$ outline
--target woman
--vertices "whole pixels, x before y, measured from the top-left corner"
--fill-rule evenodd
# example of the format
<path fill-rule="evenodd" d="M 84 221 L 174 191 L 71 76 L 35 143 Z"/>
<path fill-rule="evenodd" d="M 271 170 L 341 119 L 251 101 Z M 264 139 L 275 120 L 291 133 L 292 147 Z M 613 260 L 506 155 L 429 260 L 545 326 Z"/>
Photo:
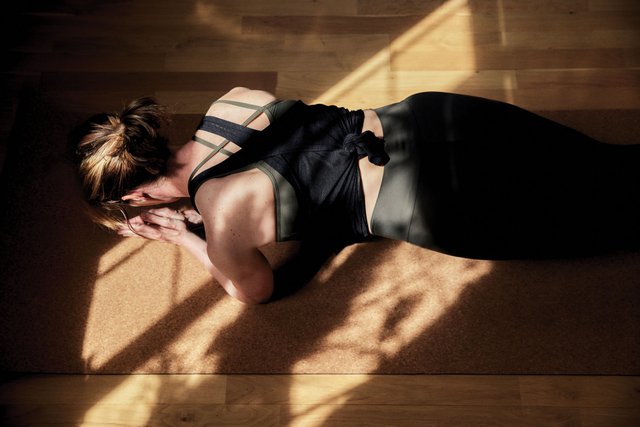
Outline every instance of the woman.
<path fill-rule="evenodd" d="M 138 236 L 179 244 L 195 255 L 230 295 L 245 303 L 267 302 L 273 291 L 273 273 L 260 248 L 275 241 L 317 239 L 346 244 L 377 236 L 398 239 L 457 256 L 492 259 L 558 257 L 583 255 L 616 249 L 635 248 L 639 239 L 639 146 L 616 146 L 598 142 L 576 131 L 508 104 L 469 96 L 431 92 L 413 95 L 401 102 L 373 110 L 351 111 L 338 107 L 277 100 L 270 93 L 236 87 L 211 105 L 191 140 L 173 149 L 158 133 L 165 117 L 163 108 L 150 99 L 135 100 L 119 115 L 100 115 L 90 119 L 77 146 L 80 173 L 89 202 L 101 212 L 98 219 L 125 236 Z M 140 207 L 170 203 L 189 196 L 195 209 L 182 212 L 166 208 L 150 209 L 129 220 L 122 221 L 123 204 Z M 188 230 L 189 223 L 203 223 L 207 241 Z"/>

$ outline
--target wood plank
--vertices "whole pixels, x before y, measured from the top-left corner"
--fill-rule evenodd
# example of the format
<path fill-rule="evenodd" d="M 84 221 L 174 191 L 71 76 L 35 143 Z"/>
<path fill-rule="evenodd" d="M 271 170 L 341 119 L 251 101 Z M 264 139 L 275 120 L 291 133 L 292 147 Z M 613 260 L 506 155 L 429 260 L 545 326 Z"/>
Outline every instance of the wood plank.
<path fill-rule="evenodd" d="M 123 108 L 125 104 L 134 99 L 145 96 L 156 97 L 156 92 L 143 90 L 133 87 L 130 87 L 119 90 L 95 90 L 89 94 L 85 91 L 52 91 L 47 93 L 48 99 L 68 112 L 77 113 L 81 113 L 87 117 L 91 114 L 101 112 L 119 111 Z"/>
<path fill-rule="evenodd" d="M 640 2 L 633 0 L 589 0 L 588 2 L 589 10 L 594 11 L 640 11 Z"/>
<path fill-rule="evenodd" d="M 379 67 L 366 68 L 347 75 L 328 72 L 280 73 L 277 92 L 281 96 L 287 98 L 299 98 L 312 102 L 325 102 L 355 108 L 377 107 L 392 102 L 396 102 L 416 92 L 431 91 L 457 91 L 471 94 L 478 93 L 511 91 L 516 88 L 515 72 L 509 70 L 465 71 L 456 70 L 448 71 L 386 71 L 383 61 Z"/>
<path fill-rule="evenodd" d="M 640 377 L 556 376 L 536 376 L 320 375 L 122 375 L 111 376 L 50 375 L 29 375 L 4 381 L 0 386 L 0 420 L 6 425 L 99 425 L 114 424 L 126 426 L 145 425 L 186 425 L 313 426 L 393 425 L 400 426 L 433 425 L 461 426 L 474 425 L 562 426 L 571 425 L 594 426 L 635 426 L 640 418 L 639 391 Z"/>
<path fill-rule="evenodd" d="M 416 34 L 411 42 L 403 44 L 410 47 L 420 45 L 430 49 L 444 49 L 454 51 L 465 51 L 471 48 L 485 50 L 509 50 L 524 49 L 528 50 L 541 49 L 593 49 L 630 48 L 637 47 L 640 43 L 640 31 L 632 30 L 594 30 L 586 32 L 554 31 L 523 31 L 515 29 L 507 30 L 494 29 L 483 31 L 478 31 L 470 24 L 467 29 L 461 28 L 452 30 L 448 24 Z"/>
<path fill-rule="evenodd" d="M 35 404 L 4 407 L 0 419 L 7 426 L 35 425 L 40 426 L 81 425 L 87 427 L 113 425 L 126 427 L 151 426 L 190 426 L 195 425 L 275 427 L 280 425 L 280 407 L 264 405 L 212 405 L 191 403 L 158 405 L 142 401 L 132 402 L 125 404 L 99 404 L 91 406 L 69 404 L 57 405 Z"/>
<path fill-rule="evenodd" d="M 121 51 L 140 51 L 155 52 L 168 50 L 178 47 L 187 40 L 205 38 L 223 40 L 239 35 L 241 19 L 239 16 L 224 16 L 214 20 L 202 20 L 190 25 L 185 25 L 176 20 L 176 16 L 168 17 L 165 22 L 159 19 L 151 19 L 143 23 L 136 17 L 129 18 L 118 15 L 117 20 L 111 15 L 91 15 L 83 16 L 61 15 L 40 25 L 35 26 L 28 36 L 12 49 L 27 52 L 56 51 L 62 52 L 69 51 L 87 52 L 93 50 L 107 51 L 115 49 Z M 183 21 L 191 21 L 186 17 Z"/>
<path fill-rule="evenodd" d="M 468 0 L 467 3 L 474 13 L 509 13 L 507 12 L 524 13 L 556 12 L 559 13 L 580 12 L 589 11 L 587 0 L 549 0 L 524 2 L 520 0 Z M 387 0 L 360 0 L 358 6 L 358 12 L 361 14 L 382 15 L 397 14 L 416 14 L 428 12 L 441 5 L 443 2 L 435 1 L 413 0 L 401 0 L 390 2 Z"/>
<path fill-rule="evenodd" d="M 93 405 L 97 403 L 108 405 L 128 404 L 139 399 L 156 404 L 181 402 L 219 404 L 225 401 L 227 377 L 214 375 L 94 375 L 90 376 L 72 375 L 29 375 L 0 384 L 0 405 L 35 405 L 40 403 L 53 404 L 82 404 Z"/>
<path fill-rule="evenodd" d="M 618 427 L 636 427 L 640 425 L 640 406 L 634 408 L 580 408 L 580 419 L 582 427 L 609 427 L 613 426 Z"/>
<path fill-rule="evenodd" d="M 196 115 L 200 118 L 206 111 L 212 102 L 226 93 L 231 87 L 222 90 L 200 91 L 176 91 L 160 90 L 155 92 L 155 96 L 164 104 L 169 106 L 176 114 L 185 114 Z M 180 139 L 190 138 L 192 135 L 181 135 Z M 199 120 L 196 120 L 193 124 L 193 130 L 197 127 Z M 258 89 L 260 87 L 251 87 Z"/>
<path fill-rule="evenodd" d="M 525 2 L 518 0 L 501 0 L 497 1 L 479 0 L 469 0 L 470 8 L 476 13 L 492 13 L 496 12 L 508 14 L 509 13 L 519 14 L 546 13 L 569 14 L 588 11 L 588 0 L 544 0 Z"/>
<path fill-rule="evenodd" d="M 524 106 L 538 110 L 559 109 L 567 110 L 572 109 L 637 109 L 640 105 L 640 70 L 626 69 L 571 69 L 567 70 L 521 70 L 516 72 L 516 77 L 518 90 L 514 92 L 514 100 Z"/>
<path fill-rule="evenodd" d="M 625 66 L 629 68 L 636 68 L 640 67 L 640 49 L 625 49 L 624 54 Z"/>
<path fill-rule="evenodd" d="M 633 88 L 640 87 L 640 70 L 636 69 L 575 69 L 553 70 L 519 70 L 515 72 L 515 76 L 518 88 L 523 89 L 535 89 L 543 86 L 548 87 L 567 88 L 567 87 L 590 88 L 601 88 L 605 89 L 612 88 Z"/>
<path fill-rule="evenodd" d="M 454 405 L 477 406 L 520 406 L 520 400 L 517 377 L 509 376 L 446 376 L 351 375 L 347 376 L 305 375 L 298 376 L 280 375 L 256 376 L 255 375 L 229 376 L 227 384 L 227 403 L 238 404 L 299 404 L 308 405 L 331 404 L 354 405 Z"/>
<path fill-rule="evenodd" d="M 526 427 L 578 425 L 579 419 L 579 412 L 573 408 L 567 408 L 563 411 L 555 407 L 552 415 L 544 411 L 525 413 L 520 407 L 444 406 L 375 405 L 346 405 L 324 406 L 296 405 L 289 407 L 291 413 L 281 415 L 283 421 L 290 426 L 301 426 L 346 427 L 371 425 L 404 427 L 429 426 L 465 427 L 478 425 L 485 426 L 517 426 Z"/>
<path fill-rule="evenodd" d="M 243 33 L 248 34 L 270 34 L 274 33 L 287 34 L 308 34 L 312 33 L 325 34 L 379 34 L 400 33 L 419 22 L 423 18 L 418 15 L 373 17 L 324 15 L 322 16 L 245 16 L 242 21 Z"/>
<path fill-rule="evenodd" d="M 430 425 L 464 426 L 481 424 L 486 425 L 551 426 L 579 425 L 587 427 L 636 427 L 640 418 L 637 409 L 619 408 L 590 409 L 574 408 L 508 407 L 381 405 L 208 405 L 201 404 L 159 405 L 132 402 L 124 405 L 106 405 L 100 404 L 90 407 L 79 405 L 14 405 L 4 407 L 0 420 L 7 425 L 72 425 L 81 424 L 87 426 L 113 424 L 125 426 L 152 425 L 201 425 L 206 422 L 214 425 L 263 426 L 319 426 L 387 425 L 401 426 Z"/>
<path fill-rule="evenodd" d="M 640 408 L 640 377 L 627 377 L 589 376 L 585 377 L 575 376 L 524 376 L 519 379 L 523 405 L 528 406 L 578 407 L 599 408 Z"/>
<path fill-rule="evenodd" d="M 389 45 L 387 36 L 339 35 L 334 36 L 316 35 L 306 35 L 304 36 L 289 36 L 272 40 L 268 37 L 258 43 L 247 43 L 243 40 L 225 41 L 202 41 L 198 44 L 194 43 L 167 54 L 166 69 L 170 71 L 231 71 L 240 69 L 246 71 L 295 71 L 313 69 L 330 71 L 355 69 L 374 54 Z"/>
<path fill-rule="evenodd" d="M 337 13 L 347 15 L 353 15 L 357 13 L 357 4 L 359 0 L 286 0 L 275 2 L 266 2 L 262 0 L 217 0 L 213 2 L 195 2 L 189 5 L 182 2 L 160 2 L 152 0 L 137 0 L 130 3 L 127 8 L 122 8 L 119 2 L 110 6 L 106 3 L 101 5 L 103 11 L 120 12 L 126 16 L 137 17 L 148 15 L 152 17 L 159 16 L 171 17 L 182 16 L 196 18 L 198 15 L 208 17 L 235 15 L 269 15 L 273 16 L 286 15 L 324 15 L 330 13 Z"/>
<path fill-rule="evenodd" d="M 403 71 L 418 70 L 475 70 L 508 69 L 516 70 L 527 69 L 597 68 L 624 68 L 627 60 L 623 49 L 477 49 L 471 48 L 464 50 L 446 50 L 426 45 L 414 45 L 392 53 L 391 64 L 393 70 Z"/>
<path fill-rule="evenodd" d="M 88 95 L 86 91 L 75 91 L 71 90 L 57 91 L 50 91 L 46 95 L 50 100 L 68 112 L 81 113 L 85 115 L 105 111 L 119 111 L 125 104 L 134 99 L 147 96 L 154 97 L 161 103 L 168 106 L 172 114 L 196 114 L 200 116 L 207 109 L 211 102 L 226 93 L 230 88 L 218 90 L 192 91 L 146 90 L 142 88 L 129 87 L 118 90 L 95 90 Z M 194 124 L 194 129 L 197 124 L 199 118 Z"/>
<path fill-rule="evenodd" d="M 410 28 L 403 28 L 403 32 L 391 32 L 395 38 L 402 35 L 402 46 L 408 46 L 421 45 L 431 49 L 466 50 L 472 47 L 476 49 L 517 49 L 521 48 L 534 49 L 584 49 L 607 48 L 628 48 L 637 46 L 639 42 L 639 33 L 637 28 L 619 28 L 603 29 L 597 26 L 579 31 L 561 27 L 552 31 L 544 28 L 524 29 L 517 25 L 512 25 L 510 19 L 503 23 L 493 21 L 480 25 L 473 19 L 467 16 L 457 16 L 449 17 L 445 16 L 444 20 L 430 19 L 420 21 Z"/>
<path fill-rule="evenodd" d="M 364 16 L 353 17 L 349 16 L 261 16 L 257 17 L 247 16 L 242 20 L 243 34 L 306 34 L 313 33 L 336 34 L 401 34 L 424 20 L 425 16 L 418 14 L 414 15 Z M 505 26 L 507 30 L 514 28 L 519 31 L 560 32 L 576 31 L 587 32 L 597 28 L 601 30 L 636 30 L 640 25 L 640 16 L 621 12 L 598 12 L 592 13 L 558 14 L 521 14 L 506 16 Z M 452 29 L 469 28 L 469 21 L 477 31 L 496 31 L 500 26 L 500 22 L 495 16 L 470 13 L 465 3 L 459 3 L 458 10 L 454 9 L 440 20 L 442 25 L 450 25 Z"/>
<path fill-rule="evenodd" d="M 98 90 L 105 91 L 132 88 L 147 92 L 158 91 L 199 91 L 226 91 L 235 86 L 243 86 L 271 91 L 275 90 L 278 75 L 274 72 L 159 72 L 155 71 L 147 72 L 99 72 L 44 72 L 41 77 L 41 89 L 46 92 L 75 90 L 76 91 L 89 91 Z"/>
<path fill-rule="evenodd" d="M 141 53 L 134 55 L 127 53 L 112 52 L 108 54 L 66 54 L 62 55 L 54 53 L 16 53 L 9 55 L 9 62 L 14 65 L 13 72 L 28 72 L 45 71 L 60 72 L 64 71 L 79 72 L 103 72 L 107 71 L 114 72 L 145 72 L 162 70 L 165 62 L 164 54 L 149 54 Z"/>
<path fill-rule="evenodd" d="M 624 30 L 603 30 L 595 29 L 583 32 L 574 31 L 521 31 L 515 30 L 491 33 L 485 32 L 468 35 L 464 35 L 465 40 L 472 40 L 474 48 L 505 49 L 511 50 L 520 49 L 532 50 L 537 49 L 593 49 L 630 48 L 640 46 L 640 31 L 628 29 Z"/>
<path fill-rule="evenodd" d="M 382 16 L 397 15 L 426 15 L 433 12 L 442 6 L 444 2 L 439 1 L 409 0 L 400 0 L 391 2 L 383 0 L 358 0 L 358 15 L 364 15 L 373 16 L 378 15 Z"/>
<path fill-rule="evenodd" d="M 505 12 L 502 17 L 505 30 L 524 31 L 575 32 L 589 32 L 595 29 L 602 30 L 636 30 L 640 21 L 639 14 L 622 11 L 610 11 L 567 13 L 521 13 L 519 9 L 514 9 L 514 13 Z M 471 13 L 473 25 L 478 31 L 494 28 L 500 24 L 500 16 Z"/>
<path fill-rule="evenodd" d="M 639 87 L 620 87 L 616 88 L 588 87 L 538 87 L 540 88 L 522 89 L 513 92 L 512 102 L 520 106 L 533 110 L 581 110 L 620 109 L 639 110 L 640 106 Z"/>
<path fill-rule="evenodd" d="M 270 2 L 266 2 L 263 0 L 243 0 L 241 3 L 236 0 L 216 0 L 215 5 L 215 9 L 216 13 L 234 13 L 246 16 L 267 15 L 273 16 L 284 15 L 308 15 L 312 16 L 336 13 L 343 15 L 355 15 L 359 13 L 358 5 L 361 0 L 301 0 Z"/>

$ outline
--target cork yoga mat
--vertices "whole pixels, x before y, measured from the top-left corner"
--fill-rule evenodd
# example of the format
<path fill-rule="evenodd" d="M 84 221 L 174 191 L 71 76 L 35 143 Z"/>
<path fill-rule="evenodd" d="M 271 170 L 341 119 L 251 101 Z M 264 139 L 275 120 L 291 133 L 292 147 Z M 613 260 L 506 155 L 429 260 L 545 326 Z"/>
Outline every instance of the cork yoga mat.
<path fill-rule="evenodd" d="M 1 243 L 0 362 L 2 370 L 17 372 L 91 373 L 361 373 L 570 374 L 640 375 L 640 253 L 626 253 L 572 260 L 491 262 L 456 258 L 388 240 L 350 246 L 334 253 L 318 247 L 273 246 L 266 251 L 278 269 L 279 284 L 290 291 L 276 302 L 248 308 L 226 296 L 196 261 L 179 247 L 136 239 L 122 239 L 97 229 L 84 217 L 73 172 L 65 156 L 67 129 L 81 117 L 32 97 L 21 104 L 3 171 Z M 568 111 L 544 113 L 610 142 L 639 141 L 638 111 Z M 189 135 L 198 118 L 194 116 L 177 116 L 170 132 L 174 135 Z"/>

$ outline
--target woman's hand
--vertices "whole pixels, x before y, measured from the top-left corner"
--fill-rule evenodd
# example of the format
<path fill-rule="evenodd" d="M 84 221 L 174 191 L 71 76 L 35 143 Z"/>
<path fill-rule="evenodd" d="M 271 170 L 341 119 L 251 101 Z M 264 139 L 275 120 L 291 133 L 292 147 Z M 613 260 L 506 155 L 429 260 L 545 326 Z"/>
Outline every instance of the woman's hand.
<path fill-rule="evenodd" d="M 192 209 L 186 209 L 181 211 L 180 211 L 185 217 L 188 223 L 195 225 L 203 224 L 202 223 L 203 221 L 201 216 L 196 210 Z"/>
<path fill-rule="evenodd" d="M 184 243 L 186 236 L 190 234 L 188 227 L 188 223 L 197 224 L 202 222 L 200 215 L 194 210 L 179 211 L 164 207 L 165 208 L 152 209 L 142 212 L 140 215 L 130 219 L 128 224 L 124 223 L 118 231 L 119 235 L 128 237 L 137 236 L 153 240 L 161 241 L 180 245 Z"/>

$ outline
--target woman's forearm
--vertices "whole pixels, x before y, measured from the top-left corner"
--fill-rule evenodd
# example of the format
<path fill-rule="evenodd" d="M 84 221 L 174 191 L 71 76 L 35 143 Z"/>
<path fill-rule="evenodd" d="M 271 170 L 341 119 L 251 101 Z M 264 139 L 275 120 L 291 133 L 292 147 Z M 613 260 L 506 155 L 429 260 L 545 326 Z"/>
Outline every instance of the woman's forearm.
<path fill-rule="evenodd" d="M 219 271 L 212 262 L 208 255 L 206 241 L 193 233 L 189 232 L 180 240 L 179 244 L 199 260 L 205 268 L 223 288 L 229 295 L 242 302 L 247 303 L 257 303 L 238 290 L 235 286 L 232 281 Z"/>
<path fill-rule="evenodd" d="M 184 248 L 203 264 L 206 269 L 213 274 L 212 269 L 216 269 L 211 261 L 208 256 L 207 251 L 207 242 L 195 234 L 191 232 L 186 232 L 183 237 L 177 243 Z"/>

